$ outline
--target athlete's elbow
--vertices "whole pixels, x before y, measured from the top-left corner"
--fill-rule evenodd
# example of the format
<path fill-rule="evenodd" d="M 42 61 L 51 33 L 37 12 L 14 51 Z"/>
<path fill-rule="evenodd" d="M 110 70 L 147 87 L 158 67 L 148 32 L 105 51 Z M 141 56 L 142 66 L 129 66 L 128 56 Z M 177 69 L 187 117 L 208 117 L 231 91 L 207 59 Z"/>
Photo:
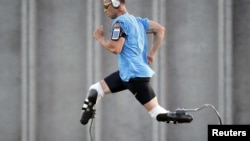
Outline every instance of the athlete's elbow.
<path fill-rule="evenodd" d="M 110 49 L 110 53 L 111 52 L 114 54 L 119 54 L 121 52 L 122 48 L 123 47 L 119 46 L 115 45 L 116 46 L 112 46 L 108 49 Z"/>
<path fill-rule="evenodd" d="M 154 35 L 159 36 L 164 36 L 165 32 L 165 30 L 166 30 L 164 26 L 160 26 L 154 31 Z"/>
<path fill-rule="evenodd" d="M 165 34 L 166 28 L 163 26 L 160 27 L 158 32 L 160 33 L 158 34 Z"/>

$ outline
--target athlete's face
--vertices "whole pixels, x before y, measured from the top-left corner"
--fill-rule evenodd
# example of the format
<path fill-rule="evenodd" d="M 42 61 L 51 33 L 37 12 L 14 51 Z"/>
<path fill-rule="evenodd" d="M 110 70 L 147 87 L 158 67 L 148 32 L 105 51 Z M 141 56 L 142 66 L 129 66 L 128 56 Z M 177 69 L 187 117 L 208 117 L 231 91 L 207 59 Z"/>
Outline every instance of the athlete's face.
<path fill-rule="evenodd" d="M 112 6 L 112 2 L 110 1 L 104 0 L 104 10 L 108 9 L 110 6 L 111 4 Z"/>
<path fill-rule="evenodd" d="M 112 19 L 115 19 L 117 17 L 116 14 L 116 10 L 113 8 L 112 3 L 110 0 L 104 0 L 104 4 L 103 2 L 104 6 L 104 13 L 109 17 Z"/>

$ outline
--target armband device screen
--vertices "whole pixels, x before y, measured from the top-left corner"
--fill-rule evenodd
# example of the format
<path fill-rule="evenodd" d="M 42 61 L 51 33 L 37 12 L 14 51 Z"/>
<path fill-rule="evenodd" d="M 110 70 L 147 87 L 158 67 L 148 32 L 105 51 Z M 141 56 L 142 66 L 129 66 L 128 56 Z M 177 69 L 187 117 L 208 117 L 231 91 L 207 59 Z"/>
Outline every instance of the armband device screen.
<path fill-rule="evenodd" d="M 115 41 L 119 40 L 120 37 L 125 37 L 125 34 L 120 27 L 115 27 L 114 29 L 113 27 L 113 30 L 112 34 L 111 39 Z"/>

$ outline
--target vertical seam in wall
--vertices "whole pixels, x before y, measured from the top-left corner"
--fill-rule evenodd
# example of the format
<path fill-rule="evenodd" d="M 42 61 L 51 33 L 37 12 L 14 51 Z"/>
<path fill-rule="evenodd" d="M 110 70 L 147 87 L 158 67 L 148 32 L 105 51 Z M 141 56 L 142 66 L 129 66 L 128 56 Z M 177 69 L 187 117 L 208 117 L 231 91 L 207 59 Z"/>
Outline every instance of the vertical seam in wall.
<path fill-rule="evenodd" d="M 102 59 L 101 53 L 102 47 L 100 47 L 100 43 L 96 41 L 95 40 L 93 36 L 92 37 L 94 53 L 93 55 L 94 59 L 94 69 L 93 71 L 95 72 L 93 77 L 94 81 L 99 81 L 97 80 L 101 79 L 101 74 L 102 70 L 101 67 Z M 94 29 L 96 25 L 97 26 L 101 25 L 101 21 L 102 7 L 102 2 L 98 2 L 92 1 L 94 6 L 94 12 L 92 12 L 94 19 L 94 25 L 93 23 Z M 98 110 L 98 117 L 96 119 L 95 123 L 96 123 L 94 131 L 95 131 L 95 140 L 98 141 L 102 141 L 101 136 L 102 129 L 103 129 L 101 125 L 101 120 L 103 117 L 101 111 L 102 113 L 102 110 Z M 100 109 L 102 104 L 101 101 L 96 105 L 97 109 Z M 93 29 L 91 29 L 92 31 L 93 33 Z"/>
<path fill-rule="evenodd" d="M 37 106 L 36 97 L 37 97 L 36 92 L 36 5 L 35 7 L 36 0 L 29 0 L 28 7 L 29 7 L 28 16 L 28 40 L 29 41 L 28 48 L 28 54 L 29 60 L 28 64 L 29 64 L 28 68 L 29 86 L 29 129 L 29 141 L 36 141 L 36 110 Z"/>
<path fill-rule="evenodd" d="M 86 84 L 87 86 L 91 84 L 93 80 L 93 76 L 94 72 L 93 67 L 94 66 L 93 63 L 94 63 L 93 58 L 94 54 L 93 49 L 93 38 L 92 34 L 93 22 L 93 16 L 92 18 L 93 11 L 92 13 L 93 7 L 93 0 L 87 0 L 86 3 L 86 9 L 87 7 L 86 14 L 86 18 L 87 26 L 86 31 L 87 29 L 86 38 L 87 36 L 86 42 L 86 46 L 85 46 L 87 51 L 86 54 L 86 60 L 85 60 L 87 65 L 86 70 L 86 79 L 87 77 Z M 90 141 L 90 136 L 87 136 L 86 139 L 88 141 Z M 89 135 L 88 130 L 86 130 L 86 135 Z M 86 93 L 87 95 L 87 90 Z"/>
<path fill-rule="evenodd" d="M 219 112 L 221 113 L 224 123 L 231 123 L 232 121 L 232 40 L 232 17 L 231 19 L 232 13 L 231 15 L 232 10 L 231 5 L 232 1 L 230 0 L 219 0 L 218 3 L 218 7 L 219 12 L 218 19 L 218 49 L 219 47 L 218 54 L 218 76 L 219 74 L 218 81 L 218 102 Z"/>
<path fill-rule="evenodd" d="M 21 79 L 22 77 L 21 86 L 21 137 L 21 141 L 35 141 L 36 139 L 36 126 L 35 128 L 36 122 L 36 78 L 35 73 L 36 67 L 35 46 L 36 42 L 35 29 L 35 18 L 36 14 L 35 7 L 35 1 L 33 0 L 22 0 L 21 3 L 21 58 L 21 74 L 22 72 Z"/>
<path fill-rule="evenodd" d="M 159 54 L 156 54 L 155 59 L 152 65 L 153 68 L 156 73 L 157 74 L 153 77 L 152 82 L 152 86 L 159 100 L 160 97 L 159 88 L 159 81 L 158 83 L 159 75 L 161 75 L 157 73 L 159 73 Z M 160 137 L 159 132 L 160 134 L 160 128 L 159 124 L 158 124 L 155 122 L 153 122 L 152 128 L 153 132 L 152 133 L 152 140 L 155 141 L 160 141 Z M 159 0 L 153 0 L 152 3 L 152 20 L 160 22 L 158 21 L 159 17 L 157 16 L 159 16 L 158 12 L 159 4 L 158 6 Z M 149 47 L 151 47 L 150 44 Z"/>
<path fill-rule="evenodd" d="M 21 39 L 21 46 L 22 50 L 21 57 L 22 62 L 21 63 L 21 73 L 22 71 L 21 80 L 21 120 L 21 141 L 28 141 L 28 75 L 27 71 L 28 61 L 28 54 L 27 56 L 28 48 L 27 30 L 28 25 L 27 20 L 28 19 L 27 15 L 28 11 L 27 0 L 22 0 L 21 3 Z"/>

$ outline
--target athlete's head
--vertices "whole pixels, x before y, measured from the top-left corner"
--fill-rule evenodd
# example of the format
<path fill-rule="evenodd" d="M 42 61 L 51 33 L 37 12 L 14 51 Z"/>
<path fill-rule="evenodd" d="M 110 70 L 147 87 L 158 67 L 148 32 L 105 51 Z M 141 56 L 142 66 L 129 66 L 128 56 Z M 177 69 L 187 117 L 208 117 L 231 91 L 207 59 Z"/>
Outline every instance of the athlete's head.
<path fill-rule="evenodd" d="M 103 1 L 104 5 L 104 11 L 106 15 L 112 19 L 114 19 L 118 16 L 126 12 L 127 11 L 125 7 L 125 0 L 105 0 Z"/>

